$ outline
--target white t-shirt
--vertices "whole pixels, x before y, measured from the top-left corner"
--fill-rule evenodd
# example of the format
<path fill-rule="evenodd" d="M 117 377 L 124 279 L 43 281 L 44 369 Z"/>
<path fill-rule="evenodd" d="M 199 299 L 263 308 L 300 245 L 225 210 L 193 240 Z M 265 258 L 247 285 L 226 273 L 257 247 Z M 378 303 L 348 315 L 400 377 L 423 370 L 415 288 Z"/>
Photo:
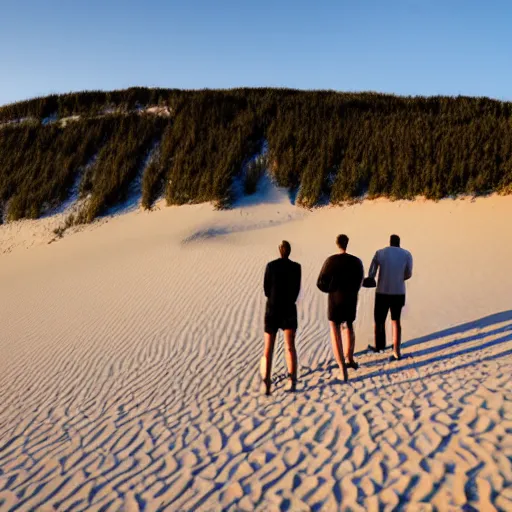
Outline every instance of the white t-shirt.
<path fill-rule="evenodd" d="M 404 295 L 406 290 L 405 284 L 405 280 L 409 279 L 412 275 L 413 262 L 411 253 L 408 251 L 399 247 L 389 246 L 376 252 L 371 264 L 369 272 L 370 277 L 374 278 L 379 270 L 377 289 L 377 293 L 393 295 Z"/>

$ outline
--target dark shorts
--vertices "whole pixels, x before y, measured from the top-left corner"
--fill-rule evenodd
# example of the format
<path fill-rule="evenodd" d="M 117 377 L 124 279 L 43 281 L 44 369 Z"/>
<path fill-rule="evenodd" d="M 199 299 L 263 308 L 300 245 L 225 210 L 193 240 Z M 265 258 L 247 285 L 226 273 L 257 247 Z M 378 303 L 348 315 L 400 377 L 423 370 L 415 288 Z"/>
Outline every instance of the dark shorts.
<path fill-rule="evenodd" d="M 295 304 L 290 306 L 277 308 L 267 305 L 266 309 L 264 322 L 265 324 L 265 332 L 269 334 L 276 334 L 279 329 L 286 330 L 290 329 L 292 330 L 296 330 L 298 325 L 297 314 L 297 309 Z"/>
<path fill-rule="evenodd" d="M 328 314 L 328 320 L 338 325 L 345 324 L 351 329 L 354 321 L 356 317 L 357 307 L 357 299 L 355 300 L 345 301 L 341 303 L 329 303 Z"/>
<path fill-rule="evenodd" d="M 391 320 L 400 320 L 402 308 L 405 304 L 405 295 L 392 295 L 376 293 L 375 300 L 374 317 L 376 323 L 383 323 L 385 322 L 389 311 L 391 311 Z"/>

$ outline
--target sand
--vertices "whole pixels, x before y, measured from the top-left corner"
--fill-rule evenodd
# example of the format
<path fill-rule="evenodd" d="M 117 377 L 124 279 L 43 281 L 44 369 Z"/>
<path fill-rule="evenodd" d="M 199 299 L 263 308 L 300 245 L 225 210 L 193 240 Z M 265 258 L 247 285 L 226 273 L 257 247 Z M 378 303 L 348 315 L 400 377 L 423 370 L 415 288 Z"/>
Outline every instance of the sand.
<path fill-rule="evenodd" d="M 307 211 L 292 205 L 285 193 L 270 186 L 259 195 L 242 200 L 230 211 L 215 211 L 210 204 L 133 211 L 101 220 L 50 244 L 58 218 L 0 226 L 0 510 L 428 510 L 512 510 L 512 286 L 511 197 L 425 201 L 369 201 L 350 206 Z M 315 288 L 316 279 L 324 259 L 335 251 L 334 238 L 341 231 L 350 235 L 349 249 L 368 267 L 375 250 L 386 245 L 390 233 L 397 232 L 414 257 L 414 275 L 408 285 L 408 300 L 403 316 L 404 360 L 389 364 L 389 354 L 367 354 L 364 349 L 372 340 L 373 290 L 361 290 L 356 331 L 359 371 L 349 370 L 349 383 L 339 381 L 329 342 L 325 296 Z M 298 301 L 300 382 L 296 394 L 285 393 L 285 369 L 281 336 L 276 346 L 273 395 L 261 395 L 258 368 L 261 355 L 264 302 L 262 282 L 265 263 L 277 256 L 277 244 L 284 238 L 292 243 L 292 258 L 303 265 L 303 287 Z"/>

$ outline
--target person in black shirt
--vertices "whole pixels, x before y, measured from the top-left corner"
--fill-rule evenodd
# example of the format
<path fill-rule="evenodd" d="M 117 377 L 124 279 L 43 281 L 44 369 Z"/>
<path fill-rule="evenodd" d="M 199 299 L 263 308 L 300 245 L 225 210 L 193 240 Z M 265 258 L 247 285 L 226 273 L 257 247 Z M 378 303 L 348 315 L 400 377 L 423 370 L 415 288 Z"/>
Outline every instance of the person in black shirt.
<path fill-rule="evenodd" d="M 295 346 L 295 335 L 297 327 L 297 314 L 296 301 L 300 292 L 301 280 L 301 265 L 290 260 L 291 247 L 288 241 L 284 241 L 278 246 L 281 257 L 267 264 L 264 279 L 264 290 L 267 301 L 265 315 L 265 342 L 264 355 L 261 361 L 261 373 L 265 388 L 265 394 L 270 395 L 272 359 L 276 337 L 278 329 L 283 329 L 286 348 L 285 352 L 290 382 L 289 389 L 295 392 L 297 376 L 297 356 Z"/>
<path fill-rule="evenodd" d="M 342 373 L 344 380 L 348 380 L 347 367 L 357 369 L 358 365 L 354 360 L 355 336 L 353 326 L 356 315 L 358 293 L 361 286 L 364 275 L 363 265 L 360 259 L 346 252 L 349 240 L 347 236 L 343 234 L 337 237 L 336 242 L 339 249 L 339 253 L 331 256 L 325 261 L 317 281 L 317 287 L 322 291 L 328 294 L 328 318 L 330 326 L 332 344 L 334 355 Z M 346 363 L 343 351 L 341 328 L 343 326 L 343 333 L 347 340 Z"/>

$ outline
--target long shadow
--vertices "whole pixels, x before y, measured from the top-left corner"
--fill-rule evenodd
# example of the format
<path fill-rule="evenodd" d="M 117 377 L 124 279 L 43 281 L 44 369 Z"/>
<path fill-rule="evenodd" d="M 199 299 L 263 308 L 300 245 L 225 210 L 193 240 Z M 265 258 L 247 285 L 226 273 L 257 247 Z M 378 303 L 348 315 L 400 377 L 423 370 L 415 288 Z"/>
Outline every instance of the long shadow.
<path fill-rule="evenodd" d="M 419 357 L 438 353 L 450 348 L 455 348 L 474 341 L 501 334 L 505 335 L 485 343 L 432 357 L 423 361 L 413 362 L 404 366 L 384 370 L 384 368 L 359 376 L 350 373 L 349 380 L 355 382 L 383 375 L 391 375 L 412 369 L 416 369 L 487 348 L 512 341 L 512 310 L 497 313 L 469 322 L 445 329 L 408 341 L 401 346 L 405 349 L 432 341 L 439 340 L 445 337 L 459 334 L 476 329 L 480 329 L 510 321 L 511 323 L 492 330 L 473 334 L 438 345 L 423 348 L 416 351 L 408 350 L 405 355 Z M 322 372 L 335 368 L 335 364 L 328 362 L 313 369 L 305 366 L 305 372 L 301 374 L 303 378 L 315 373 Z M 381 359 L 364 363 L 360 369 L 386 364 L 387 357 L 385 361 Z M 359 351 L 356 355 L 368 354 L 366 351 Z M 509 351 L 502 354 L 507 355 Z"/>
<path fill-rule="evenodd" d="M 498 345 L 512 341 L 512 333 L 500 338 L 472 347 L 430 358 L 423 361 L 415 362 L 407 365 L 385 370 L 384 372 L 381 370 L 372 372 L 353 379 L 355 381 L 360 381 L 383 375 L 384 374 L 387 376 L 413 369 L 417 369 L 425 366 L 429 366 L 437 362 L 449 360 L 463 355 L 478 351 Z M 460 343 L 454 342 L 451 346 L 455 346 Z"/>
<path fill-rule="evenodd" d="M 501 328 L 492 330 L 466 337 L 462 339 L 453 340 L 448 342 L 441 345 L 437 345 L 433 347 L 424 348 L 424 349 L 413 352 L 415 357 L 419 357 L 443 350 L 460 344 L 475 341 L 491 336 L 504 333 L 512 330 L 512 323 Z"/>
<path fill-rule="evenodd" d="M 402 343 L 402 350 L 418 345 L 450 336 L 463 333 L 470 330 L 477 329 L 483 329 L 487 327 L 509 321 L 512 321 L 512 310 L 508 310 L 483 317 L 482 318 L 445 329 L 420 337 Z M 415 352 L 408 351 L 410 355 L 419 356 L 440 351 L 458 344 L 477 340 L 492 335 L 507 331 L 512 329 L 512 324 L 507 326 L 483 333 L 479 333 L 465 338 L 448 342 L 442 345 L 439 345 Z M 366 367 L 380 364 L 379 360 L 365 364 Z M 363 355 L 368 352 L 363 350 L 354 355 Z"/>
<path fill-rule="evenodd" d="M 460 333 L 477 328 L 484 328 L 496 324 L 508 321 L 512 321 L 512 310 L 504 311 L 483 317 L 480 319 L 469 322 L 452 327 L 421 337 L 409 341 L 403 344 L 403 348 L 409 347 L 428 342 L 433 340 Z"/>
<path fill-rule="evenodd" d="M 468 343 L 507 332 L 512 331 L 512 323 L 499 328 L 489 331 L 482 332 L 461 338 L 449 341 L 442 344 L 413 351 L 407 351 L 404 355 L 405 357 L 410 356 L 419 357 L 435 353 L 461 344 Z M 375 366 L 381 364 L 381 361 L 372 361 L 365 364 L 365 367 Z M 404 344 L 402 348 L 412 346 L 409 344 Z M 431 338 L 433 340 L 439 338 Z"/>
<path fill-rule="evenodd" d="M 446 375 L 455 371 L 471 367 L 481 363 L 484 363 L 497 360 L 508 356 L 512 355 L 512 348 L 502 352 L 484 357 L 478 360 L 474 360 L 445 370 L 434 372 L 428 375 L 429 379 L 431 377 L 442 375 Z M 424 376 L 414 378 L 401 381 L 399 383 L 392 383 L 382 387 L 381 389 L 385 389 L 394 387 L 398 384 L 400 385 L 405 384 L 411 384 L 415 382 L 419 382 L 424 380 Z"/>

